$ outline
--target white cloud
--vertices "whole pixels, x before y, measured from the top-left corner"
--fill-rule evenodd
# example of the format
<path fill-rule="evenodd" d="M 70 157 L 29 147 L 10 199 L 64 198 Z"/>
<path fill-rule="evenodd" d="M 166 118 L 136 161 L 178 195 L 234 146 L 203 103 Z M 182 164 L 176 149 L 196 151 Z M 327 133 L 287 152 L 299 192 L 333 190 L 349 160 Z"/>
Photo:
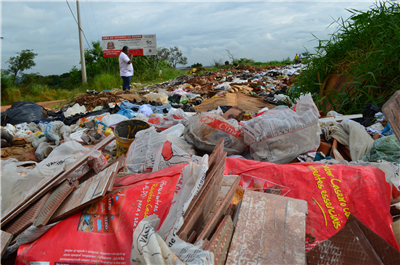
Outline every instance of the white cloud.
<path fill-rule="evenodd" d="M 325 29 L 333 21 L 331 16 L 335 18 L 342 16 L 346 18 L 350 15 L 344 8 L 353 8 L 367 10 L 375 1 L 332 1 L 328 2 L 310 1 L 217 1 L 210 2 L 198 1 L 123 1 L 114 2 L 106 1 L 86 1 L 80 0 L 82 27 L 88 41 L 100 41 L 102 36 L 134 34 L 156 34 L 158 43 L 168 47 L 178 45 L 188 59 L 188 66 L 198 62 L 208 66 L 215 59 L 229 60 L 227 49 L 237 58 L 251 58 L 258 61 L 282 60 L 304 50 L 303 46 L 310 50 L 318 43 L 309 41 L 313 39 L 312 33 L 322 39 L 328 38 L 335 28 Z M 1 5 L 1 39 L 1 68 L 8 68 L 4 61 L 24 49 L 33 49 L 38 55 L 35 60 L 37 65 L 28 72 L 38 72 L 43 75 L 67 73 L 74 65 L 79 68 L 80 55 L 77 25 L 65 1 L 27 2 L 3 1 Z M 76 1 L 69 0 L 69 4 L 76 17 Z M 85 39 L 84 46 L 89 47 Z"/>

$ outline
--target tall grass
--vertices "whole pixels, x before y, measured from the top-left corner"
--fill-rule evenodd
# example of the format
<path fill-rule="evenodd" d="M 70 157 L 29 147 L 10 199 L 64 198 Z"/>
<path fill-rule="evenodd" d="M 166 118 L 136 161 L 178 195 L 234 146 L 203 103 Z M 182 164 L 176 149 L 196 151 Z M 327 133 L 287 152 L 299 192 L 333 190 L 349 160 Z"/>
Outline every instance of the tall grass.
<path fill-rule="evenodd" d="M 351 14 L 348 19 L 339 18 L 331 23 L 338 26 L 329 40 L 318 40 L 315 54 L 308 58 L 310 60 L 309 69 L 299 76 L 295 81 L 295 85 L 300 87 L 293 92 L 292 98 L 298 98 L 301 93 L 311 92 L 318 106 L 325 111 L 329 111 L 329 106 L 342 113 L 363 113 L 363 106 L 370 103 L 380 106 L 384 104 L 395 91 L 400 89 L 400 4 L 393 2 L 381 1 L 376 3 L 367 11 L 361 11 L 353 9 L 348 10 Z M 351 76 L 353 80 L 349 84 L 355 86 L 350 89 L 345 87 L 340 91 L 324 91 L 324 95 L 319 94 L 323 81 L 331 74 L 341 74 Z"/>

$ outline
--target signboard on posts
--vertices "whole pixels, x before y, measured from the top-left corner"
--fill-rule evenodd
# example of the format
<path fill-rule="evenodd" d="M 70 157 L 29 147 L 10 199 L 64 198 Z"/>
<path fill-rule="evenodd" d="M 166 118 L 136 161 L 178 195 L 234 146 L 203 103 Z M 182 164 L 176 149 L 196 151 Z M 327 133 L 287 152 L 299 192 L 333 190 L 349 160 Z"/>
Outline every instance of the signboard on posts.
<path fill-rule="evenodd" d="M 141 56 L 156 55 L 157 51 L 156 34 L 150 34 L 148 35 L 132 35 L 114 36 L 110 36 L 102 37 L 103 57 L 118 57 L 122 51 L 122 48 L 125 46 L 129 47 L 129 54 L 132 54 L 134 56 Z"/>

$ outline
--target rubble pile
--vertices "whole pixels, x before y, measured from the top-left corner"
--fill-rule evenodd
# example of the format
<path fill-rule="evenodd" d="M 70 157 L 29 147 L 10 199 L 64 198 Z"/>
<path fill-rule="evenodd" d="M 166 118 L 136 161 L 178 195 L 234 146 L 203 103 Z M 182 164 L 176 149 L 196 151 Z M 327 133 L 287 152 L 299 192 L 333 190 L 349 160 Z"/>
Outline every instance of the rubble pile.
<path fill-rule="evenodd" d="M 307 65 L 297 64 L 280 67 L 261 67 L 244 65 L 199 75 L 182 75 L 170 81 L 145 87 L 139 91 L 90 91 L 75 98 L 73 104 L 54 110 L 44 109 L 32 102 L 17 102 L 2 114 L 1 145 L 2 198 L 1 202 L 2 264 L 197 264 L 332 264 L 335 259 L 347 264 L 397 264 L 400 259 L 400 155 L 399 90 L 384 106 L 368 106 L 363 114 L 342 115 L 333 108 L 328 114 L 318 109 L 310 94 L 306 94 L 293 103 L 287 95 L 296 88 L 291 79 L 306 69 Z"/>

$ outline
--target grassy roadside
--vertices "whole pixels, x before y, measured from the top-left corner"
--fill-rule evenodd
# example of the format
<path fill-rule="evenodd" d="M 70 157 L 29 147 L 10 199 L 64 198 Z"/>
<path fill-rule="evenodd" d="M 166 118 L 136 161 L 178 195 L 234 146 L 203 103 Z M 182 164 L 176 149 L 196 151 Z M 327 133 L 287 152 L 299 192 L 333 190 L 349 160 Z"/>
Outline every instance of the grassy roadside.
<path fill-rule="evenodd" d="M 102 73 L 95 76 L 93 80 L 89 80 L 87 84 L 83 84 L 73 87 L 70 89 L 52 89 L 45 85 L 38 84 L 22 85 L 17 86 L 11 85 L 1 91 L 1 106 L 10 105 L 14 102 L 23 100 L 27 101 L 40 102 L 60 100 L 67 100 L 80 93 L 84 93 L 88 90 L 102 91 L 122 87 L 122 80 L 120 76 L 106 73 Z M 151 70 L 143 72 L 140 75 L 132 77 L 131 84 L 137 88 L 141 88 L 150 85 L 164 82 L 175 78 L 183 74 L 189 74 L 187 70 L 176 70 L 168 67 L 163 69 L 160 71 L 153 71 Z M 270 66 L 283 65 L 291 61 L 287 59 L 282 61 L 263 62 L 254 62 L 246 64 L 263 67 L 264 66 Z M 233 67 L 233 65 L 216 65 L 211 67 L 205 67 L 205 70 L 201 70 L 196 74 L 203 74 L 212 71 L 218 71 L 222 69 Z M 142 85 L 135 85 L 135 83 L 139 83 Z"/>
<path fill-rule="evenodd" d="M 38 84 L 22 85 L 19 86 L 13 85 L 2 90 L 1 95 L 1 106 L 10 105 L 14 102 L 23 100 L 28 101 L 39 102 L 59 100 L 66 100 L 72 98 L 75 94 L 84 93 L 88 90 L 102 91 L 122 87 L 122 81 L 121 76 L 103 73 L 95 76 L 94 80 L 89 80 L 87 84 L 83 84 L 73 87 L 70 89 L 52 89 L 45 85 Z M 162 70 L 162 73 L 155 76 L 149 76 L 149 73 L 145 73 L 138 77 L 134 76 L 131 81 L 131 83 L 141 83 L 143 86 L 151 84 L 163 82 L 174 78 L 182 74 L 182 71 L 167 68 Z M 153 79 L 150 82 L 149 79 Z"/>

